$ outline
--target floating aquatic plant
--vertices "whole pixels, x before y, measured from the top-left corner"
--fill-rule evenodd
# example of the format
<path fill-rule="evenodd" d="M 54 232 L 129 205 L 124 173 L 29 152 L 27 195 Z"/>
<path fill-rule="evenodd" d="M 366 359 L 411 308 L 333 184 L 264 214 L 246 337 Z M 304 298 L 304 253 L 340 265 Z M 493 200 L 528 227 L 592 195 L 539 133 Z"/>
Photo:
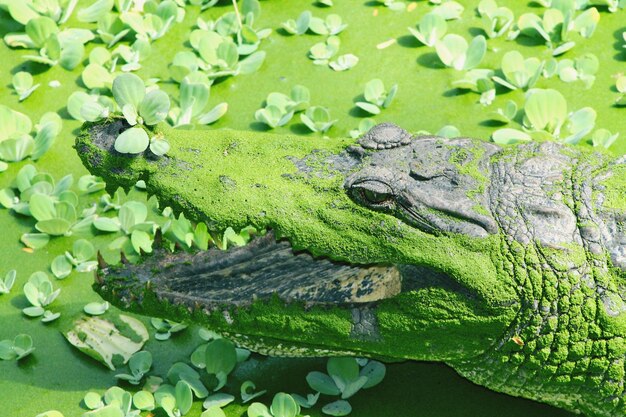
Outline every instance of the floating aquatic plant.
<path fill-rule="evenodd" d="M 287 124 L 292 118 L 295 113 L 306 110 L 310 104 L 310 92 L 305 86 L 297 85 L 292 88 L 289 96 L 278 92 L 273 92 L 268 95 L 265 101 L 265 106 L 261 109 L 257 110 L 255 114 L 255 120 L 266 125 L 271 128 L 275 128 Z"/>
<path fill-rule="evenodd" d="M 533 13 L 527 13 L 520 16 L 517 23 L 518 28 L 521 34 L 532 37 L 538 38 L 544 40 L 546 44 L 552 51 L 553 56 L 561 55 L 575 46 L 575 42 L 569 39 L 569 32 L 574 31 L 579 33 L 582 37 L 587 38 L 592 37 L 600 17 L 600 15 L 596 8 L 590 8 L 575 16 L 575 11 L 574 2 L 564 2 L 558 4 L 559 8 L 550 8 L 544 11 L 543 17 L 540 17 Z"/>
<path fill-rule="evenodd" d="M 423 44 L 432 47 L 434 47 L 439 40 L 443 38 L 447 31 L 447 24 L 445 19 L 439 14 L 430 12 L 424 15 L 421 19 L 417 26 L 417 30 L 409 26 L 408 31 L 419 41 Z"/>
<path fill-rule="evenodd" d="M 460 19 L 464 9 L 463 5 L 453 0 L 448 0 L 444 1 L 430 2 L 437 5 L 432 9 L 432 13 L 438 14 L 446 20 L 453 20 Z"/>
<path fill-rule="evenodd" d="M 373 79 L 366 83 L 363 95 L 364 95 L 365 101 L 359 101 L 354 104 L 358 107 L 370 114 L 376 115 L 380 113 L 382 109 L 389 107 L 394 99 L 398 89 L 398 85 L 395 84 L 387 91 L 382 80 L 378 79 Z"/>
<path fill-rule="evenodd" d="M 248 417 L 295 417 L 300 414 L 300 406 L 291 395 L 284 393 L 277 393 L 274 397 L 271 405 L 269 408 L 263 404 L 258 402 L 253 403 L 248 407 L 247 414 Z"/>
<path fill-rule="evenodd" d="M 495 98 L 496 94 L 495 85 L 493 81 L 493 77 L 494 71 L 487 69 L 474 69 L 467 71 L 463 74 L 463 78 L 453 81 L 452 86 L 456 88 L 470 90 L 480 94 L 480 103 L 484 105 L 490 105 Z"/>
<path fill-rule="evenodd" d="M 195 123 L 203 125 L 211 124 L 215 122 L 225 115 L 228 109 L 227 103 L 223 102 L 218 104 L 211 109 L 205 112 L 210 96 L 210 83 L 207 78 L 195 71 L 184 77 L 180 85 L 180 90 L 179 107 L 173 107 L 169 113 L 169 117 L 172 122 L 174 127 L 191 127 Z"/>
<path fill-rule="evenodd" d="M 330 59 L 339 51 L 340 41 L 337 36 L 330 36 L 327 40 L 323 42 L 319 42 L 313 45 L 309 50 L 308 57 L 312 59 L 314 64 L 319 65 L 327 65 L 330 63 Z"/>
<path fill-rule="evenodd" d="M 498 76 L 492 76 L 493 81 L 512 90 L 532 88 L 541 76 L 544 64 L 540 59 L 534 57 L 524 58 L 520 52 L 516 51 L 509 51 L 502 56 L 501 67 L 502 77 Z"/>
<path fill-rule="evenodd" d="M 97 266 L 97 262 L 92 260 L 96 254 L 96 250 L 92 243 L 85 239 L 80 239 L 74 242 L 72 251 L 66 251 L 64 255 L 60 255 L 55 258 L 51 265 L 51 269 L 55 278 L 62 279 L 68 276 L 75 267 L 78 272 L 89 272 L 95 270 Z"/>
<path fill-rule="evenodd" d="M 475 37 L 468 43 L 462 36 L 454 34 L 448 34 L 435 43 L 435 49 L 438 56 L 443 64 L 458 70 L 467 70 L 472 69 L 478 66 L 484 57 L 486 50 L 486 39 L 481 35 Z"/>
<path fill-rule="evenodd" d="M 29 19 L 25 26 L 25 33 L 10 33 L 4 36 L 5 43 L 12 47 L 19 47 L 36 50 L 37 54 L 29 54 L 22 56 L 26 59 L 53 67 L 58 64 L 65 69 L 71 70 L 80 64 L 84 55 L 84 44 L 94 39 L 92 32 L 85 29 L 65 29 L 61 31 L 54 20 L 46 16 L 37 16 Z"/>
<path fill-rule="evenodd" d="M 311 131 L 324 133 L 328 131 L 337 120 L 335 119 L 331 119 L 330 112 L 327 108 L 320 106 L 313 106 L 306 109 L 304 113 L 300 114 L 300 119 Z"/>
<path fill-rule="evenodd" d="M 502 36 L 508 32 L 512 28 L 514 21 L 514 14 L 508 7 L 499 7 L 494 0 L 482 0 L 479 4 L 477 9 L 481 17 L 481 19 L 485 32 L 489 38 L 494 38 Z"/>
<path fill-rule="evenodd" d="M 593 84 L 595 80 L 595 75 L 599 68 L 599 60 L 593 53 L 588 53 L 574 59 L 563 59 L 558 62 L 557 71 L 559 77 L 562 81 L 567 82 L 582 81 L 586 88 L 590 88 Z"/>
<path fill-rule="evenodd" d="M 147 351 L 138 351 L 131 356 L 128 362 L 129 374 L 116 374 L 116 378 L 127 381 L 131 384 L 138 385 L 142 379 L 152 366 L 153 359 L 151 353 Z"/>
<path fill-rule="evenodd" d="M 19 101 L 22 101 L 29 97 L 41 84 L 34 84 L 33 78 L 31 74 L 27 72 L 21 71 L 14 74 L 12 78 L 12 85 L 16 93 L 19 97 Z"/>
<path fill-rule="evenodd" d="M 323 19 L 316 17 L 310 17 L 309 22 L 308 29 L 312 32 L 319 35 L 330 36 L 337 35 L 347 28 L 345 27 L 349 26 L 345 23 L 344 24 L 342 19 L 339 15 L 335 14 L 330 14 Z"/>
<path fill-rule="evenodd" d="M 152 326 L 156 329 L 155 339 L 163 341 L 163 340 L 167 340 L 173 335 L 171 334 L 177 333 L 187 328 L 187 324 L 180 323 L 165 319 L 155 318 L 151 318 L 151 322 Z"/>
<path fill-rule="evenodd" d="M 592 143 L 594 147 L 603 147 L 607 149 L 616 141 L 619 136 L 619 132 L 615 133 L 611 133 L 608 129 L 597 129 L 592 135 L 591 140 L 592 138 Z"/>
<path fill-rule="evenodd" d="M 382 363 L 375 361 L 369 361 L 365 360 L 360 363 L 354 358 L 330 358 L 327 363 L 327 374 L 316 371 L 311 372 L 307 375 L 306 380 L 310 387 L 321 394 L 333 396 L 340 395 L 341 400 L 326 405 L 322 410 L 324 413 L 335 416 L 341 416 L 349 414 L 351 410 L 350 404 L 345 400 L 351 397 L 361 389 L 366 389 L 374 386 L 381 382 L 384 378 L 386 369 Z"/>
<path fill-rule="evenodd" d="M 539 139 L 552 139 L 571 144 L 576 144 L 594 128 L 596 116 L 596 111 L 589 107 L 585 107 L 568 113 L 567 102 L 561 93 L 552 89 L 530 89 L 526 94 L 526 98 L 524 106 L 523 131 L 511 128 L 499 129 L 492 134 L 492 138 L 495 142 L 504 144 L 530 140 L 534 138 Z"/>
<path fill-rule="evenodd" d="M 19 334 L 12 340 L 8 339 L 0 341 L 0 360 L 16 360 L 18 361 L 31 354 L 35 349 L 33 346 L 33 341 L 30 335 L 26 334 Z"/>
<path fill-rule="evenodd" d="M 357 65 L 359 61 L 358 57 L 352 54 L 345 54 L 340 56 L 334 61 L 329 61 L 329 66 L 335 71 L 345 71 L 350 69 Z"/>
<path fill-rule="evenodd" d="M 8 294 L 13 286 L 15 282 L 16 274 L 16 270 L 11 270 L 5 275 L 4 279 L 0 279 L 0 295 L 3 294 Z"/>
<path fill-rule="evenodd" d="M 305 34 L 308 30 L 310 21 L 312 16 L 311 12 L 307 10 L 302 12 L 297 19 L 290 19 L 286 21 L 281 24 L 282 28 L 289 34 L 294 35 L 301 35 Z"/>
<path fill-rule="evenodd" d="M 23 309 L 22 312 L 29 317 L 42 317 L 42 322 L 47 322 L 52 321 L 59 317 L 60 313 L 54 313 L 46 308 L 60 295 L 61 288 L 54 290 L 52 285 L 46 273 L 41 271 L 37 271 L 32 274 L 23 288 L 24 294 L 31 306 Z"/>
<path fill-rule="evenodd" d="M 46 151 L 52 146 L 62 127 L 62 122 L 60 117 L 57 113 L 53 112 L 44 113 L 39 122 L 33 128 L 32 123 L 29 117 L 4 105 L 0 105 L 0 161 L 13 162 L 17 162 L 29 157 L 34 160 L 41 158 Z"/>

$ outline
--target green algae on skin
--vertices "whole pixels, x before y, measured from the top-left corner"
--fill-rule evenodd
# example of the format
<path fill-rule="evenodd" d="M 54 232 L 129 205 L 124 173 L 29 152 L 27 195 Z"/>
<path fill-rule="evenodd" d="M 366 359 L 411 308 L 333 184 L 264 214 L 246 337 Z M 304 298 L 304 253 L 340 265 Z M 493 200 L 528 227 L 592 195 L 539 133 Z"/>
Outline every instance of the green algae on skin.
<path fill-rule="evenodd" d="M 608 381 L 600 392 L 595 389 L 608 372 L 619 376 L 611 355 L 600 345 L 619 340 L 626 333 L 624 305 L 618 296 L 624 273 L 610 267 L 616 249 L 609 241 L 600 242 L 578 228 L 581 223 L 613 221 L 600 207 L 592 207 L 592 189 L 609 162 L 605 155 L 564 149 L 553 143 L 523 145 L 511 148 L 492 147 L 488 152 L 499 153 L 499 160 L 465 150 L 449 158 L 450 149 L 441 150 L 442 144 L 470 149 L 479 142 L 425 138 L 407 143 L 391 124 L 373 128 L 357 148 L 350 139 L 297 141 L 290 137 L 249 134 L 244 132 L 169 133 L 173 146 L 169 158 L 158 161 L 136 157 L 121 168 L 114 166 L 116 157 L 99 144 L 99 127 L 86 132 L 76 144 L 90 169 L 121 184 L 131 180 L 129 169 L 136 163 L 150 191 L 217 229 L 239 222 L 273 230 L 276 236 L 288 240 L 294 249 L 354 265 L 391 264 L 401 271 L 403 290 L 368 304 L 354 305 L 339 302 L 321 306 L 307 297 L 294 301 L 280 295 L 253 297 L 251 302 L 239 304 L 201 287 L 175 286 L 171 276 L 146 276 L 150 266 L 103 271 L 96 287 L 105 297 L 138 312 L 198 322 L 231 336 L 240 344 L 263 352 L 293 355 L 356 355 L 444 361 L 472 380 L 490 388 L 604 416 L 610 410 L 624 408 L 622 402 L 596 408 L 597 401 L 622 392 L 618 381 Z M 474 189 L 476 170 L 489 185 L 489 203 L 484 203 L 499 225 L 479 237 L 437 222 L 415 225 L 397 213 L 397 206 L 379 206 L 390 197 L 425 216 L 470 218 L 461 207 L 437 203 L 449 195 L 464 197 L 467 189 Z M 577 343 L 588 338 L 598 355 L 583 349 L 583 357 L 571 358 L 569 342 Z M 372 198 L 351 194 L 354 185 L 377 181 L 389 188 L 371 188 Z M 581 372 L 596 380 L 583 382 L 584 396 L 579 405 L 575 379 Z M 413 173 L 416 187 L 429 197 L 407 191 L 412 184 L 407 172 Z M 194 279 L 199 269 L 191 269 L 177 279 Z M 439 274 L 451 280 L 447 284 L 430 277 Z M 198 267 L 206 267 L 206 258 L 198 258 Z M 362 332 L 363 322 L 376 324 Z M 479 161 L 491 161 L 482 168 Z"/>
<path fill-rule="evenodd" d="M 278 299 L 269 304 L 260 301 L 247 308 L 236 309 L 230 316 L 238 323 L 231 327 L 220 313 L 189 312 L 185 307 L 170 305 L 163 311 L 164 300 L 158 300 L 149 291 L 126 297 L 132 305 L 132 299 L 144 300 L 134 308 L 144 313 L 196 321 L 227 332 L 232 327 L 239 333 L 301 345 L 318 345 L 321 334 L 329 351 L 353 350 L 391 357 L 449 360 L 482 352 L 494 342 L 491 335 L 501 333 L 516 313 L 513 290 L 500 279 L 489 254 L 499 247 L 499 237 L 476 239 L 465 236 L 436 236 L 422 232 L 384 213 L 374 212 L 353 202 L 345 192 L 344 176 L 330 169 L 315 171 L 309 175 L 299 171 L 295 162 L 314 154 L 311 166 L 315 167 L 328 157 L 338 154 L 354 143 L 353 139 L 307 139 L 267 134 L 221 130 L 200 132 L 174 131 L 160 125 L 157 129 L 169 138 L 173 146 L 167 157 L 157 160 L 142 157 L 130 158 L 106 152 L 90 141 L 89 130 L 94 125 L 87 125 L 76 145 L 87 166 L 94 172 L 105 177 L 110 186 L 128 186 L 140 178 L 145 180 L 148 193 L 157 194 L 162 202 L 186 213 L 195 220 L 208 222 L 210 228 L 220 230 L 252 224 L 255 228 L 272 229 L 278 238 L 287 237 L 294 250 L 304 249 L 311 254 L 356 264 L 391 264 L 428 265 L 452 277 L 475 295 L 476 299 L 466 300 L 452 296 L 457 305 L 447 308 L 443 291 L 441 304 L 428 306 L 428 290 L 415 290 L 421 303 L 415 303 L 404 297 L 382 300 L 376 308 L 381 339 L 377 341 L 357 340 L 351 334 L 353 315 L 345 309 L 309 308 L 299 304 L 287 305 Z M 456 316 L 465 316 L 445 336 L 438 330 L 443 323 L 453 324 Z M 470 328 L 479 338 L 468 344 L 465 332 Z M 404 323 L 392 319 L 411 312 L 413 318 Z M 426 348 L 423 352 L 414 344 L 416 339 Z"/>

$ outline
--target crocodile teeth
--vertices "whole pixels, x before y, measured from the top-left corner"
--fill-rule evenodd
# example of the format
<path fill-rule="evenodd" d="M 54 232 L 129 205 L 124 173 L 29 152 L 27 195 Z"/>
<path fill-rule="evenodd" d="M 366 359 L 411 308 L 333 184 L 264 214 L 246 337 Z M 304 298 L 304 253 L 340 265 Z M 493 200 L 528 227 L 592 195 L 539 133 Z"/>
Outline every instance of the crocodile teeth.
<path fill-rule="evenodd" d="M 190 253 L 185 251 L 169 252 L 166 248 L 156 249 L 139 264 L 133 265 L 123 256 L 121 266 L 109 266 L 101 272 L 106 283 L 118 281 L 121 287 L 134 284 L 145 287 L 149 281 L 159 297 L 163 297 L 172 301 L 194 307 L 199 304 L 205 307 L 224 304 L 245 305 L 260 299 L 267 299 L 275 295 L 285 302 L 304 302 L 308 305 L 353 304 L 374 302 L 397 295 L 401 290 L 401 278 L 399 270 L 395 266 L 379 265 L 352 265 L 314 257 L 307 252 L 295 251 L 287 240 L 277 240 L 271 231 L 264 236 L 255 238 L 247 246 L 233 247 L 226 251 L 215 248 L 209 250 Z"/>

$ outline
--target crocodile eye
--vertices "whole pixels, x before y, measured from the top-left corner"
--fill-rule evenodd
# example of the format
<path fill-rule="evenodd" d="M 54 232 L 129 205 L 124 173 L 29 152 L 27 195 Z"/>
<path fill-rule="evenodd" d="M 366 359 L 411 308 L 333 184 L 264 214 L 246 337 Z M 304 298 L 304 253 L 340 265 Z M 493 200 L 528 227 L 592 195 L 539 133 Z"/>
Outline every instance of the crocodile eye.
<path fill-rule="evenodd" d="M 371 180 L 367 180 L 353 185 L 353 189 L 358 192 L 360 199 L 373 205 L 383 205 L 393 200 L 393 190 L 386 184 L 379 181 Z"/>

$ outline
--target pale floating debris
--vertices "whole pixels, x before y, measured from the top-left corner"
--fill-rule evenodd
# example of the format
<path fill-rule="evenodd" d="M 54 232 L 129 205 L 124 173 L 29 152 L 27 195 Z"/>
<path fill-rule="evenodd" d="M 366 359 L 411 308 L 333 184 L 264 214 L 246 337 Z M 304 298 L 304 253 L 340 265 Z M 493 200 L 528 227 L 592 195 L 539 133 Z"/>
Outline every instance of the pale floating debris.
<path fill-rule="evenodd" d="M 57 88 L 61 86 L 61 83 L 57 80 L 53 80 L 48 83 L 49 87 L 53 88 Z"/>
<path fill-rule="evenodd" d="M 73 345 L 86 354 L 101 362 L 111 370 L 115 370 L 117 366 L 127 363 L 131 356 L 140 350 L 149 337 L 148 332 L 143 323 L 132 317 L 119 314 L 119 321 L 123 331 L 110 321 L 94 317 L 85 317 L 76 321 L 71 329 L 65 333 L 66 339 Z"/>
<path fill-rule="evenodd" d="M 395 38 L 393 38 L 386 41 L 380 43 L 375 47 L 380 50 L 384 49 L 396 43 L 397 42 Z"/>
<path fill-rule="evenodd" d="M 416 9 L 417 5 L 417 3 L 413 2 L 408 5 L 406 10 L 409 12 L 410 12 Z"/>

